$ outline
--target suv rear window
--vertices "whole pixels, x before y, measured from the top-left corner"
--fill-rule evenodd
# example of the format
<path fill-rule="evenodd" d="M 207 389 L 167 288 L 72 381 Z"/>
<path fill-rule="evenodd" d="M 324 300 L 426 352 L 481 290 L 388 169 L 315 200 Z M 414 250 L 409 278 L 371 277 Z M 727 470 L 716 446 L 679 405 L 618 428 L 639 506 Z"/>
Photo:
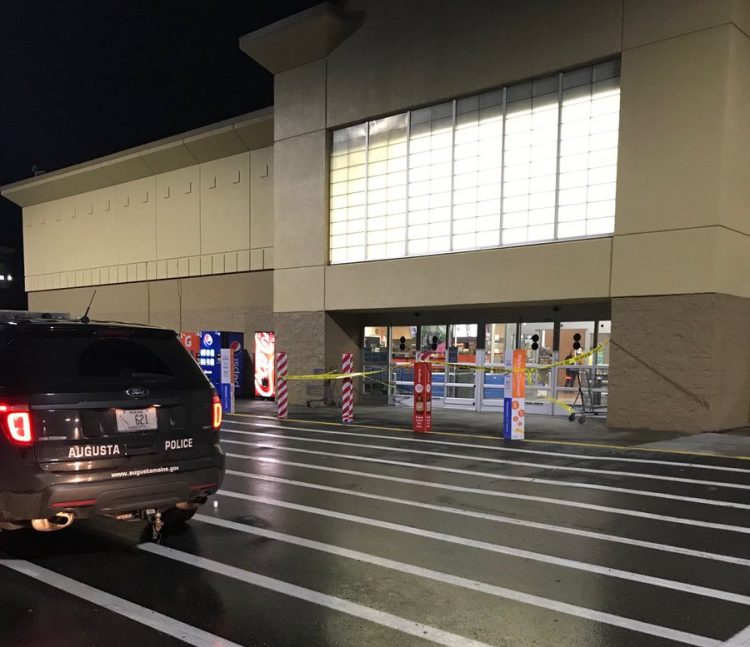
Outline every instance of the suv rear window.
<path fill-rule="evenodd" d="M 158 384 L 168 389 L 205 388 L 208 384 L 201 370 L 172 333 L 160 331 L 75 326 L 42 327 L 30 326 L 0 333 L 0 386 L 34 392 L 78 392 L 121 389 L 141 383 Z"/>

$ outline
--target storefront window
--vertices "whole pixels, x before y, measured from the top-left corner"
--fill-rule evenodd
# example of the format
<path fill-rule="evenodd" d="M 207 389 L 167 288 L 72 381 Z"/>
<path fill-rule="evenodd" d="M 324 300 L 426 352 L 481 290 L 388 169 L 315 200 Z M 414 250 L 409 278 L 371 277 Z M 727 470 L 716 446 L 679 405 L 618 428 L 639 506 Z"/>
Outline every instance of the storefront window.
<path fill-rule="evenodd" d="M 341 263 L 468 250 L 553 240 L 612 234 L 614 227 L 620 96 L 620 62 L 614 60 L 334 130 L 331 153 L 330 198 L 330 263 Z"/>

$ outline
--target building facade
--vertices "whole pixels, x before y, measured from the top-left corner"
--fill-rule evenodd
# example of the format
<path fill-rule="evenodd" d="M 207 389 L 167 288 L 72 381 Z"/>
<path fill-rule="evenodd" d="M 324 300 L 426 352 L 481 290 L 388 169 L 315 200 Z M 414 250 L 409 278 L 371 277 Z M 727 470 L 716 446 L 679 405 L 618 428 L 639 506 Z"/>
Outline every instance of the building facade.
<path fill-rule="evenodd" d="M 26 285 L 32 310 L 83 312 L 96 285 L 95 317 L 165 325 L 177 329 L 274 330 L 279 348 L 289 353 L 292 374 L 338 367 L 342 352 L 353 352 L 358 365 L 382 371 L 360 387 L 369 397 L 408 400 L 409 361 L 422 352 L 448 364 L 436 378 L 436 397 L 444 406 L 496 407 L 500 389 L 497 371 L 507 348 L 527 348 L 529 363 L 540 368 L 578 350 L 599 349 L 581 362 L 598 405 L 613 427 L 700 431 L 743 427 L 750 423 L 750 346 L 743 342 L 750 324 L 750 6 L 749 0 L 479 0 L 470 4 L 444 1 L 351 0 L 343 4 L 326 3 L 241 38 L 240 48 L 276 76 L 273 109 L 5 187 L 2 194 L 23 207 Z M 563 413 L 576 392 L 564 369 L 542 370 L 528 384 L 531 412 Z M 309 400 L 313 386 L 294 382 L 291 401 Z"/>

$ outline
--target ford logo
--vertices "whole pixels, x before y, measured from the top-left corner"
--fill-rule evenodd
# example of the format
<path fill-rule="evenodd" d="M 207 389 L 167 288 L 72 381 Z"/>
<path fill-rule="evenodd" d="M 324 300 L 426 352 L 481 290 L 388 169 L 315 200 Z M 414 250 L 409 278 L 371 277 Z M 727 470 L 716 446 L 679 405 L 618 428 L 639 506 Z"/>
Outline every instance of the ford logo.
<path fill-rule="evenodd" d="M 145 387 L 139 386 L 135 386 L 127 389 L 125 392 L 127 395 L 133 398 L 140 398 L 144 397 L 149 394 L 149 389 Z"/>

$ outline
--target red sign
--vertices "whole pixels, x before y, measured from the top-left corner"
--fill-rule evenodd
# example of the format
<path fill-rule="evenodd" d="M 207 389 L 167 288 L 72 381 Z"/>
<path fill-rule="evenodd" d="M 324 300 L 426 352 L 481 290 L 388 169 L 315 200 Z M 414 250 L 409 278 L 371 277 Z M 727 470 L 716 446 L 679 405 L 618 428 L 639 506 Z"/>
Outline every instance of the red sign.
<path fill-rule="evenodd" d="M 180 332 L 180 340 L 183 345 L 197 362 L 198 361 L 200 350 L 200 335 L 195 332 Z"/>
<path fill-rule="evenodd" d="M 431 407 L 432 401 L 431 368 L 431 364 L 427 362 L 414 362 L 414 399 L 413 422 L 413 430 L 416 432 L 429 432 L 432 428 L 431 419 L 432 414 Z"/>
<path fill-rule="evenodd" d="M 266 398 L 272 398 L 275 394 L 275 369 L 274 365 L 275 353 L 275 332 L 255 332 L 255 392 L 256 396 Z"/>

